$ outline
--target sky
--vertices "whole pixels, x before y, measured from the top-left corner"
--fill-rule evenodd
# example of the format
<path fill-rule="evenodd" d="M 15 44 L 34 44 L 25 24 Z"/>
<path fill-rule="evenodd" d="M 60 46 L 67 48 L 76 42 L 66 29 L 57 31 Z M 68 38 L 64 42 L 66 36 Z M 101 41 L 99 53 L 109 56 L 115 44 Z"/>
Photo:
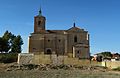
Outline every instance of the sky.
<path fill-rule="evenodd" d="M 46 29 L 53 30 L 66 30 L 72 27 L 74 21 L 76 22 L 76 26 L 77 26 L 80 28 L 84 29 L 89 32 L 90 36 L 90 53 L 93 54 L 105 51 L 110 51 L 114 53 L 118 52 L 119 54 L 120 50 L 120 34 L 119 36 L 120 30 L 120 0 L 0 0 L 0 35 L 1 37 L 6 30 L 7 30 L 10 32 L 11 32 L 16 35 L 21 35 L 23 39 L 24 43 L 24 44 L 22 47 L 22 52 L 24 53 L 28 52 L 28 38 L 30 35 L 30 33 L 33 33 L 34 21 L 34 16 L 38 15 L 38 12 L 41 6 L 42 10 L 43 17 L 44 16 L 45 16 L 47 20 L 46 23 Z"/>

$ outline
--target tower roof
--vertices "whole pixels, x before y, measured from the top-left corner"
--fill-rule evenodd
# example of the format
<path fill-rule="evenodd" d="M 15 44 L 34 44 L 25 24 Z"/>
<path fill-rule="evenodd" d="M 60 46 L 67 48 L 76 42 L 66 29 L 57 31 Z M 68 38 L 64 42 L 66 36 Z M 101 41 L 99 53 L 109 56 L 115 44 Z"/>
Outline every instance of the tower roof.
<path fill-rule="evenodd" d="M 39 11 L 39 16 L 42 16 L 42 12 L 41 7 Z"/>
<path fill-rule="evenodd" d="M 73 26 L 74 28 L 76 26 L 74 21 Z"/>

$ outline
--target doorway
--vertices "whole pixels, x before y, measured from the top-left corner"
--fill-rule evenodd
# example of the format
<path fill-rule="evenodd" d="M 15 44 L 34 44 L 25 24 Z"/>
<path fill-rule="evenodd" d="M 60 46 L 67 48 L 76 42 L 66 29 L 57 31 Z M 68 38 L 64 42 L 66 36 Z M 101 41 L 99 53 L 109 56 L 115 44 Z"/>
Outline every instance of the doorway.
<path fill-rule="evenodd" d="M 46 54 L 52 54 L 52 53 L 51 49 L 47 49 Z"/>

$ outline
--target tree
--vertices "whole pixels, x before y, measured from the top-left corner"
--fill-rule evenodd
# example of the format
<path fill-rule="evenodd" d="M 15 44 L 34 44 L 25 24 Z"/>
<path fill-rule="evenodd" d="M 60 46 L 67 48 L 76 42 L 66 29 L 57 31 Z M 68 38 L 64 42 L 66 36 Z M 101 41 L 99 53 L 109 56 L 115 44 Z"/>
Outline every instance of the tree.
<path fill-rule="evenodd" d="M 2 52 L 2 43 L 3 45 L 2 41 L 3 43 L 1 36 L 0 38 L 0 52 Z"/>
<path fill-rule="evenodd" d="M 23 41 L 20 35 L 16 36 L 10 32 L 6 31 L 2 37 L 0 37 L 0 52 L 6 52 L 19 53 L 22 51 L 21 46 L 23 45 Z"/>
<path fill-rule="evenodd" d="M 8 32 L 8 29 L 4 34 L 2 38 L 8 41 L 9 42 L 11 38 L 12 34 L 11 32 Z"/>
<path fill-rule="evenodd" d="M 2 37 L 1 41 L 2 39 L 2 44 L 1 42 L 2 46 L 2 51 L 0 52 L 8 52 L 10 50 L 10 46 L 11 34 L 12 36 L 11 32 L 6 31 Z"/>
<path fill-rule="evenodd" d="M 112 56 L 111 52 L 102 52 L 97 54 L 98 56 L 97 60 L 101 61 L 101 59 L 110 59 Z"/>
<path fill-rule="evenodd" d="M 23 45 L 23 41 L 20 35 L 16 36 L 18 37 L 14 37 L 12 43 L 11 48 L 11 52 L 14 53 L 21 53 L 22 50 L 21 47 Z"/>
<path fill-rule="evenodd" d="M 111 52 L 102 52 L 101 54 L 105 57 L 112 57 L 112 56 Z"/>

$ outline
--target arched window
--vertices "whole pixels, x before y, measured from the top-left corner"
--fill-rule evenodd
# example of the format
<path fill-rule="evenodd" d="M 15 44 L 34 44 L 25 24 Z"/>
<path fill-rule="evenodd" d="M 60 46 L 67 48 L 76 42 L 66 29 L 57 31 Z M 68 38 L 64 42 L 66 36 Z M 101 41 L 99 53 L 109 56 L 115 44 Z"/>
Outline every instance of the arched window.
<path fill-rule="evenodd" d="M 48 49 L 46 54 L 52 54 L 51 50 L 49 49 Z"/>
<path fill-rule="evenodd" d="M 77 42 L 77 36 L 74 37 L 74 42 Z"/>
<path fill-rule="evenodd" d="M 42 24 L 41 23 L 41 21 L 38 21 L 38 25 Z"/>

